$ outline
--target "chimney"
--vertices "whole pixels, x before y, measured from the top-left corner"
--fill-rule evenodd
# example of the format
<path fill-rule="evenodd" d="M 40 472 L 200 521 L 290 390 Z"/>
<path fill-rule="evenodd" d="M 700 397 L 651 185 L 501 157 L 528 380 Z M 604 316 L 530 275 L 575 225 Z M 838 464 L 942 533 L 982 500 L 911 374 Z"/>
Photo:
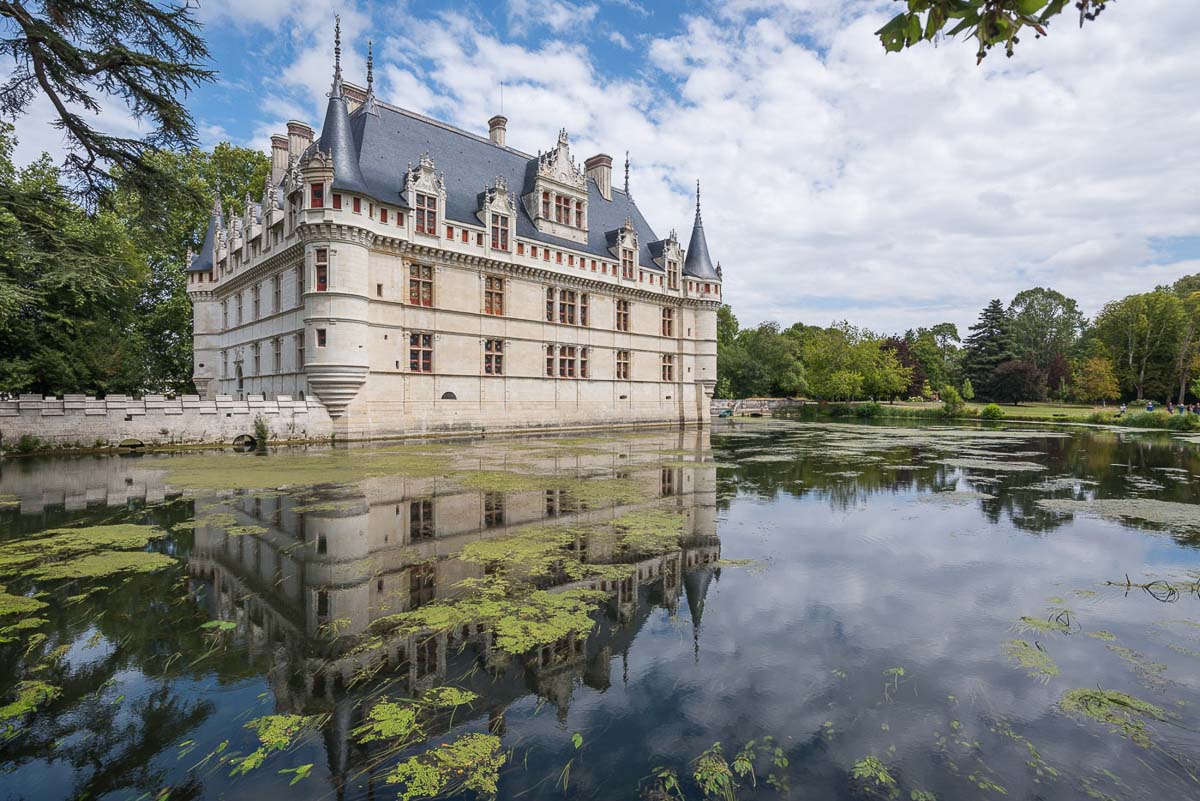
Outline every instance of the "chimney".
<path fill-rule="evenodd" d="M 505 147 L 507 118 L 502 115 L 497 115 L 488 120 L 489 132 L 489 137 L 492 143 L 501 147 Z"/>
<path fill-rule="evenodd" d="M 584 162 L 587 176 L 595 181 L 602 196 L 607 200 L 612 200 L 611 180 L 612 166 L 612 157 L 603 153 L 592 156 Z"/>
<path fill-rule="evenodd" d="M 287 170 L 289 157 L 289 139 L 287 135 L 274 133 L 271 137 L 271 182 L 273 186 L 279 184 Z"/>
<path fill-rule="evenodd" d="M 288 156 L 299 157 L 313 141 L 314 135 L 313 129 L 305 123 L 291 119 L 287 124 L 288 134 Z"/>

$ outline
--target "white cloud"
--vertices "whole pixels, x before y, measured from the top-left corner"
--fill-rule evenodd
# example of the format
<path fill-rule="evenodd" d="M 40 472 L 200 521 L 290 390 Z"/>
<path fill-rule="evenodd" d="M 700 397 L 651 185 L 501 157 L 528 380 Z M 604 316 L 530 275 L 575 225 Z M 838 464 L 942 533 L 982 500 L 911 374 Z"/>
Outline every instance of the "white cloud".
<path fill-rule="evenodd" d="M 555 33 L 566 33 L 592 22 L 599 10 L 595 3 L 578 3 L 565 0 L 508 0 L 508 21 L 509 31 L 515 35 L 522 36 L 539 27 L 544 27 Z"/>
<path fill-rule="evenodd" d="M 726 296 L 744 324 L 769 319 L 823 323 L 842 318 L 885 332 L 947 320 L 966 326 L 992 296 L 1006 300 L 1028 285 L 1051 286 L 1076 298 L 1090 315 L 1106 301 L 1196 271 L 1196 261 L 1175 261 L 1153 248 L 1157 239 L 1200 236 L 1194 193 L 1200 182 L 1200 64 L 1185 36 L 1190 12 L 1171 0 L 1146 0 L 1135 9 L 1116 5 L 1081 31 L 1063 17 L 1043 40 L 1023 40 L 1013 60 L 997 52 L 976 68 L 971 44 L 952 41 L 887 56 L 872 34 L 897 8 L 890 0 L 736 0 L 713 7 L 712 17 L 687 17 L 674 35 L 638 38 L 645 57 L 614 76 L 590 58 L 587 42 L 610 35 L 594 4 L 511 0 L 506 9 L 512 31 L 551 34 L 516 42 L 476 15 L 395 16 L 352 4 L 343 5 L 343 63 L 348 79 L 361 81 L 367 35 L 376 35 L 378 91 L 385 99 L 481 133 L 499 106 L 502 81 L 510 144 L 530 152 L 550 147 L 560 126 L 569 129 L 576 156 L 632 153 L 632 192 L 660 236 L 675 227 L 685 242 L 691 229 L 693 181 L 703 179 L 709 246 L 725 268 Z M 271 21 L 274 53 L 287 59 L 277 78 L 265 82 L 251 141 L 261 143 L 290 116 L 320 124 L 331 67 L 330 9 L 313 0 L 281 6 L 208 6 L 209 31 L 226 19 Z M 202 120 L 235 132 L 231 120 Z"/>

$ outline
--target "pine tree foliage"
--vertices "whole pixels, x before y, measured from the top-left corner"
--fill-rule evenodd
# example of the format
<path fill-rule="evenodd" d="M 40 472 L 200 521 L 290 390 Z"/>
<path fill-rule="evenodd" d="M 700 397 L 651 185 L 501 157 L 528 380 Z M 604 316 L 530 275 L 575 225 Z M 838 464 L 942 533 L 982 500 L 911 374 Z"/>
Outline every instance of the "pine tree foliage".
<path fill-rule="evenodd" d="M 1012 331 L 1012 322 L 1002 302 L 995 298 L 981 313 L 978 322 L 970 328 L 971 333 L 966 339 L 963 358 L 963 370 L 965 377 L 970 379 L 977 395 L 986 398 L 995 398 L 997 390 L 993 380 L 996 369 L 1002 364 L 1015 359 L 1016 354 Z"/>
<path fill-rule="evenodd" d="M 195 142 L 195 125 L 182 99 L 214 73 L 202 65 L 209 56 L 191 3 L 162 3 L 145 0 L 0 0 L 0 51 L 12 57 L 12 70 L 0 87 L 0 113 L 15 120 L 39 97 L 47 98 L 55 114 L 54 126 L 64 134 L 69 150 L 62 171 L 90 210 L 113 187 L 118 174 L 135 189 L 154 192 L 163 199 L 168 178 L 149 157 L 160 148 L 190 148 Z M 142 140 L 100 130 L 89 120 L 120 104 L 151 131 Z"/>

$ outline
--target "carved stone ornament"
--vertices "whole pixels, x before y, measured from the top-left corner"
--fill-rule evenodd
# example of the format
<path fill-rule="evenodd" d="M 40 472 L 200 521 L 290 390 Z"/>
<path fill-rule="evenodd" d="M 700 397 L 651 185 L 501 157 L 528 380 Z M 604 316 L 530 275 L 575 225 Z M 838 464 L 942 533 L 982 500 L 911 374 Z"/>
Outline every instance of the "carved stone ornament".
<path fill-rule="evenodd" d="M 560 130 L 557 146 L 551 150 L 539 155 L 537 172 L 538 178 L 542 178 L 557 182 L 576 189 L 582 192 L 586 192 L 586 172 L 578 165 L 570 154 L 568 134 L 565 130 Z"/>
<path fill-rule="evenodd" d="M 433 159 L 427 153 L 423 153 L 415 167 L 410 161 L 405 181 L 404 192 L 417 191 L 429 194 L 445 195 L 445 187 L 444 174 L 437 174 Z"/>

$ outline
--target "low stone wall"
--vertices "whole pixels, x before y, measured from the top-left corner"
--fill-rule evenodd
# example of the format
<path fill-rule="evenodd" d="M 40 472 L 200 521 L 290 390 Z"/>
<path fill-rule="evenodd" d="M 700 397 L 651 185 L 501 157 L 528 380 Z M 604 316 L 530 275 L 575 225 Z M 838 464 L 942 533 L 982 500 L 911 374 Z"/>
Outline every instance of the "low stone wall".
<path fill-rule="evenodd" d="M 332 422 L 323 406 L 315 400 L 295 400 L 284 395 L 270 400 L 253 395 L 244 400 L 236 400 L 229 396 L 218 396 L 213 400 L 203 400 L 195 394 L 172 398 L 152 394 L 136 400 L 122 395 L 111 395 L 102 399 L 81 395 L 67 395 L 61 398 L 22 394 L 17 400 L 0 400 L 0 450 L 17 450 L 23 436 L 27 447 L 105 447 L 136 443 L 151 445 L 230 443 L 241 435 L 254 436 L 255 419 L 261 416 L 271 431 L 272 439 L 326 439 L 333 431 Z"/>
<path fill-rule="evenodd" d="M 726 399 L 715 399 L 711 401 L 710 407 L 712 416 L 717 417 L 721 411 L 732 409 L 734 415 L 738 415 L 755 413 L 770 414 L 782 409 L 796 407 L 804 405 L 805 401 L 783 398 L 751 398 L 734 400 Z"/>

